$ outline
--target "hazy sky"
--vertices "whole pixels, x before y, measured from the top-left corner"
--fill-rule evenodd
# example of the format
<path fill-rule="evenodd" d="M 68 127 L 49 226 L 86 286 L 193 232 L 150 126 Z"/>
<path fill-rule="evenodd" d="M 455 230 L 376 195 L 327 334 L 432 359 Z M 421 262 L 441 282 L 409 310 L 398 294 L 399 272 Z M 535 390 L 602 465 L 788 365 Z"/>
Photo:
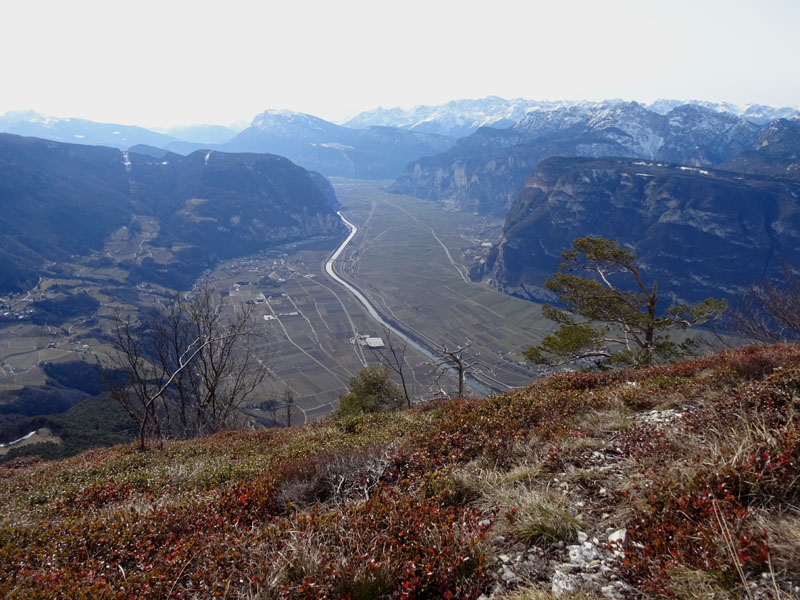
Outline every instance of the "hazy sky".
<path fill-rule="evenodd" d="M 336 121 L 370 108 L 442 103 L 452 99 L 496 96 L 538 99 L 623 99 L 647 101 L 661 97 L 800 106 L 800 0 L 662 0 L 658 1 L 472 0 L 328 0 L 322 1 L 152 0 L 13 0 L 0 6 L 0 112 L 30 108 L 47 114 L 150 126 L 247 121 L 266 108 L 289 108 Z"/>

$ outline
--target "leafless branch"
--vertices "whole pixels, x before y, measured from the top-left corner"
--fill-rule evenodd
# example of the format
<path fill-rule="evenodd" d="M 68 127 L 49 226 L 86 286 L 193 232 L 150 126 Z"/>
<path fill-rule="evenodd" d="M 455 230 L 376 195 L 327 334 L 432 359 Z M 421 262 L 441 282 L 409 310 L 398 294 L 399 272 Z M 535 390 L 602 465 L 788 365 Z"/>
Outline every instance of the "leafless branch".
<path fill-rule="evenodd" d="M 110 394 L 138 424 L 140 448 L 144 449 L 146 435 L 191 437 L 211 433 L 227 425 L 243 402 L 256 390 L 267 374 L 266 364 L 256 354 L 250 338 L 263 337 L 254 327 L 249 309 L 229 317 L 223 316 L 223 307 L 210 287 L 200 287 L 188 301 L 176 297 L 166 306 L 155 311 L 152 317 L 136 326 L 117 315 L 112 336 L 118 351 L 108 362 L 109 370 L 117 375 L 106 378 Z"/>

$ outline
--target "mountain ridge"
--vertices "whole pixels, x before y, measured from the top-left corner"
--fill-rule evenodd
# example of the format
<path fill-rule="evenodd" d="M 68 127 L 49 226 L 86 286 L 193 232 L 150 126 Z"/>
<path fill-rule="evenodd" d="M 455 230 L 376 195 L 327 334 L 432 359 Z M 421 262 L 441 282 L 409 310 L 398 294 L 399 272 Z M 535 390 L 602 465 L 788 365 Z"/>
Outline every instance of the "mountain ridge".
<path fill-rule="evenodd" d="M 444 151 L 454 143 L 450 137 L 408 131 L 394 127 L 374 126 L 358 129 L 337 125 L 314 116 L 301 113 L 269 110 L 256 116 L 251 125 L 227 143 L 218 147 L 224 151 L 247 151 L 268 152 L 286 156 L 295 162 L 325 175 L 375 179 L 391 178 L 409 161 L 419 157 Z"/>
<path fill-rule="evenodd" d="M 321 191 L 322 180 L 280 156 L 202 151 L 185 157 L 169 153 L 157 158 L 105 147 L 68 144 L 0 133 L 0 227 L 4 242 L 0 258 L 6 268 L 0 286 L 3 292 L 23 291 L 36 282 L 36 272 L 51 263 L 66 260 L 73 254 L 86 255 L 98 251 L 111 232 L 130 223 L 134 214 L 156 217 L 163 225 L 154 242 L 170 247 L 178 240 L 188 249 L 177 253 L 176 265 L 153 265 L 150 272 L 137 268 L 138 277 L 165 277 L 169 270 L 179 266 L 183 279 L 197 273 L 212 255 L 223 257 L 254 252 L 264 245 L 315 235 L 342 231 L 329 186 Z"/>
<path fill-rule="evenodd" d="M 531 112 L 508 129 L 481 128 L 470 136 L 461 139 L 448 152 L 411 162 L 390 187 L 390 191 L 439 202 L 448 208 L 502 216 L 523 187 L 526 179 L 540 161 L 551 156 L 623 156 L 661 160 L 695 166 L 713 166 L 749 149 L 758 137 L 760 127 L 743 119 L 696 105 L 684 105 L 673 108 L 663 116 L 635 102 L 622 102 L 608 106 L 588 108 L 577 106 L 562 107 L 551 111 Z"/>
<path fill-rule="evenodd" d="M 542 101 L 521 98 L 509 99 L 490 96 L 485 98 L 455 100 L 439 105 L 417 105 L 409 109 L 396 107 L 387 109 L 382 107 L 362 112 L 344 122 L 347 126 L 362 127 L 370 125 L 386 125 L 459 137 L 464 137 L 484 126 L 506 128 L 521 120 L 528 112 L 551 111 L 560 108 L 577 107 L 584 108 L 601 107 L 621 103 L 620 99 L 610 99 L 599 101 L 576 100 Z M 748 104 L 741 107 L 731 103 L 691 100 L 659 99 L 649 103 L 640 103 L 649 110 L 663 115 L 679 105 L 694 105 L 744 118 L 759 126 L 780 118 L 800 117 L 800 107 L 774 107 L 761 104 Z"/>
<path fill-rule="evenodd" d="M 162 148 L 178 139 L 174 137 L 135 125 L 125 125 L 110 123 L 104 123 L 78 118 L 60 118 L 41 115 L 33 111 L 10 111 L 0 117 L 0 132 L 51 140 L 66 143 L 112 147 L 124 150 L 136 144 L 143 144 Z"/>
<path fill-rule="evenodd" d="M 557 270 L 561 255 L 577 237 L 596 236 L 614 239 L 635 252 L 648 279 L 658 280 L 660 292 L 675 301 L 698 301 L 710 296 L 734 299 L 765 278 L 779 276 L 782 262 L 792 265 L 800 264 L 800 182 L 698 167 L 622 158 L 550 157 L 540 163 L 509 210 L 500 238 L 484 261 L 473 268 L 472 275 L 502 291 L 537 301 L 553 302 L 555 298 L 544 286 L 544 280 Z"/>

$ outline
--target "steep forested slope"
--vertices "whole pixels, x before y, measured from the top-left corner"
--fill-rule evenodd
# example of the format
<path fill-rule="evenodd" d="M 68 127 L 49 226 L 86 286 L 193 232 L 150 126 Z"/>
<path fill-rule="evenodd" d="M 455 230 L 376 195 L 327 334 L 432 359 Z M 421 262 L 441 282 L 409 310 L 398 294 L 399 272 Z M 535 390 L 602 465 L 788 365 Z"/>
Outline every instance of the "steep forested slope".
<path fill-rule="evenodd" d="M 139 271 L 138 277 L 152 277 L 156 271 L 179 271 L 183 277 L 192 277 L 215 257 L 226 257 L 252 252 L 270 244 L 338 231 L 341 226 L 335 213 L 329 185 L 323 193 L 308 172 L 280 156 L 199 151 L 189 156 L 167 154 L 158 158 L 109 148 L 78 145 L 0 134 L 0 236 L 3 242 L 0 252 L 0 294 L 30 289 L 44 268 L 72 257 L 100 251 L 109 235 L 121 227 L 130 225 L 133 214 L 157 218 L 159 237 L 152 242 L 169 249 L 178 242 L 182 248 L 171 263 Z"/>

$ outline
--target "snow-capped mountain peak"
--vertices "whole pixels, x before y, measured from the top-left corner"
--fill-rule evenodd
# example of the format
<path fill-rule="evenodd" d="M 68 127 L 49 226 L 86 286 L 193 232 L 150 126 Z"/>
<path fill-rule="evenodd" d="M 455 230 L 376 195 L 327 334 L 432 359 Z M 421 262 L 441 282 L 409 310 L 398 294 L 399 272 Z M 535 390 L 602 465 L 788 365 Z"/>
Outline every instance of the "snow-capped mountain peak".
<path fill-rule="evenodd" d="M 678 106 L 686 105 L 697 106 L 711 110 L 718 113 L 724 113 L 745 119 L 757 125 L 763 125 L 780 118 L 790 118 L 800 117 L 800 107 L 775 107 L 753 103 L 742 106 L 727 102 L 717 102 L 692 100 L 658 99 L 647 106 L 648 109 L 659 114 L 665 115 Z"/>
<path fill-rule="evenodd" d="M 758 125 L 762 125 L 774 119 L 800 117 L 800 108 L 785 107 L 777 108 L 754 104 L 741 107 L 731 103 L 694 100 L 659 99 L 647 105 L 615 99 L 599 101 L 572 100 L 540 101 L 520 98 L 508 99 L 490 96 L 485 98 L 456 100 L 440 105 L 419 105 L 408 109 L 398 108 L 380 108 L 362 113 L 344 123 L 347 127 L 362 128 L 375 125 L 395 127 L 429 133 L 435 133 L 457 137 L 463 137 L 472 133 L 481 127 L 507 128 L 512 126 L 525 129 L 524 122 L 530 118 L 533 122 L 578 120 L 585 111 L 636 104 L 640 109 L 664 116 L 679 106 L 692 105 L 714 112 L 740 117 Z M 536 113 L 546 113 L 542 119 L 530 115 Z"/>

